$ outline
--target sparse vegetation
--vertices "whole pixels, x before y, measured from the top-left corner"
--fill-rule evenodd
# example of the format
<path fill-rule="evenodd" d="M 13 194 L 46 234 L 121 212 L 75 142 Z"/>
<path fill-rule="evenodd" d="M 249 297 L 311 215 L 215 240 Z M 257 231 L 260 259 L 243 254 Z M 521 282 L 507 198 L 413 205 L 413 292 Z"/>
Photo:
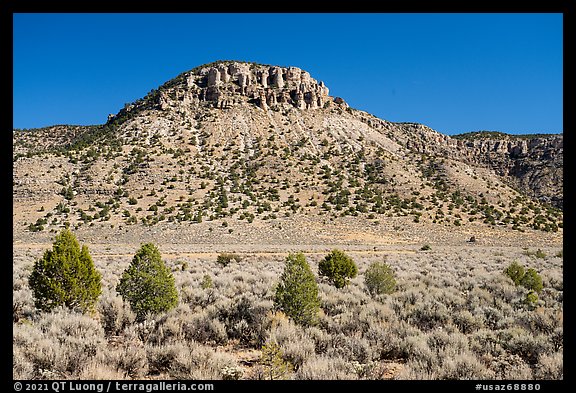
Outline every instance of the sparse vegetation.
<path fill-rule="evenodd" d="M 255 109 L 261 65 L 251 63 L 250 97 L 240 94 L 239 79 L 222 80 L 216 102 L 204 88 L 206 80 L 182 74 L 125 107 L 101 126 L 59 126 L 13 131 L 13 378 L 27 380 L 158 379 L 435 379 L 530 380 L 563 378 L 563 165 L 562 136 L 544 136 L 534 142 L 495 132 L 445 138 L 420 124 L 387 122 L 330 100 L 314 111 L 289 107 L 290 94 L 266 110 Z M 90 253 L 71 238 L 63 242 L 63 227 L 90 246 Z M 53 233 L 59 240 L 47 252 Z M 229 69 L 231 61 L 213 63 Z M 273 85 L 267 93 L 279 93 L 281 89 Z M 286 254 L 297 248 L 306 252 Z"/>
<path fill-rule="evenodd" d="M 504 250 L 493 255 L 479 248 L 473 251 L 461 249 L 452 253 L 388 254 L 386 264 L 395 268 L 396 291 L 372 298 L 362 280 L 353 280 L 342 290 L 322 281 L 317 285 L 317 308 L 312 312 L 317 324 L 300 324 L 292 317 L 277 310 L 276 294 L 281 282 L 290 263 L 301 267 L 306 258 L 292 254 L 287 258 L 242 255 L 242 261 L 223 268 L 208 258 L 179 258 L 173 269 L 175 285 L 182 298 L 176 307 L 139 321 L 129 305 L 114 289 L 123 265 L 131 263 L 129 258 L 99 257 L 95 264 L 102 268 L 104 292 L 98 303 L 99 318 L 79 315 L 64 308 L 42 313 L 35 309 L 26 278 L 28 263 L 18 256 L 14 272 L 14 303 L 19 314 L 14 323 L 14 377 L 34 379 L 100 377 L 125 379 L 157 377 L 171 379 L 185 376 L 206 379 L 262 379 L 275 378 L 298 379 L 340 378 L 353 379 L 439 379 L 443 378 L 514 379 L 562 378 L 563 331 L 562 326 L 562 268 L 560 259 L 542 259 L 542 281 L 549 284 L 539 293 L 517 286 L 502 273 L 506 268 L 506 261 L 514 258 L 523 266 L 532 259 L 520 251 Z M 356 255 L 359 272 L 369 273 L 371 266 L 383 266 L 381 256 Z M 310 256 L 311 264 L 319 263 L 323 255 Z M 183 260 L 190 265 L 184 272 L 179 267 Z M 309 277 L 316 283 L 310 269 L 301 269 Z M 204 285 L 207 276 L 211 276 L 212 286 Z M 251 358 L 249 367 L 242 360 Z"/>

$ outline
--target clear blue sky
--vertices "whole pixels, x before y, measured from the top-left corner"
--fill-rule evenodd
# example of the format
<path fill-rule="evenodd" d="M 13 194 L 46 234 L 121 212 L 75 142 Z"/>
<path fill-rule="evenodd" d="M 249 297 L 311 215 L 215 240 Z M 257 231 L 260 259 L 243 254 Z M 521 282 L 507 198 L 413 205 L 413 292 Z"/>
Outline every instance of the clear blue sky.
<path fill-rule="evenodd" d="M 109 113 L 117 113 L 125 103 L 132 102 L 180 73 L 209 62 L 232 59 L 303 68 L 329 87 L 331 95 L 343 97 L 352 107 L 366 111 L 389 121 L 422 123 L 446 134 L 480 130 L 492 130 L 512 133 L 563 132 L 563 14 L 205 14 L 14 14 L 13 50 L 13 119 L 15 128 L 32 128 L 58 124 L 103 124 Z"/>

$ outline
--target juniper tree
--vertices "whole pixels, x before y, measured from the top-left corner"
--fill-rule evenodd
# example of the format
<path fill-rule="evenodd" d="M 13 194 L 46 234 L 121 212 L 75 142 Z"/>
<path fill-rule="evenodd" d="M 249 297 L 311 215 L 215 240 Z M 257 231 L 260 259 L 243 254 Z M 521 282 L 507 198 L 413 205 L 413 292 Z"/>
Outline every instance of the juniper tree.
<path fill-rule="evenodd" d="M 274 301 L 276 306 L 297 323 L 301 325 L 311 325 L 316 322 L 320 304 L 317 283 L 304 254 L 300 252 L 296 254 L 291 253 L 287 256 L 283 273 L 280 278 L 280 282 L 276 288 Z"/>
<path fill-rule="evenodd" d="M 138 320 L 143 320 L 148 312 L 154 314 L 166 311 L 174 307 L 178 304 L 178 294 L 175 285 L 175 280 L 171 272 L 165 264 L 157 247 L 151 243 L 147 243 L 142 245 L 135 255 L 131 263 L 124 271 L 116 290 L 130 305 Z"/>
<path fill-rule="evenodd" d="M 505 274 L 511 278 L 515 285 L 520 285 L 521 281 L 525 274 L 525 270 L 523 266 L 518 263 L 517 261 L 513 261 L 504 271 Z"/>
<path fill-rule="evenodd" d="M 534 268 L 529 268 L 525 273 L 521 279 L 520 284 L 526 288 L 531 291 L 535 291 L 536 293 L 540 293 L 543 288 L 543 281 L 541 277 Z"/>
<path fill-rule="evenodd" d="M 326 277 L 338 288 L 342 288 L 348 284 L 350 278 L 356 277 L 358 269 L 354 261 L 341 250 L 332 250 L 319 264 L 319 274 Z"/>
<path fill-rule="evenodd" d="M 36 308 L 45 311 L 50 311 L 56 307 L 63 306 L 70 309 L 80 311 L 84 313 L 92 310 L 102 291 L 101 286 L 101 274 L 96 270 L 88 249 L 86 245 L 81 246 L 74 235 L 67 227 L 56 236 L 51 250 L 46 250 L 41 258 L 36 261 L 29 277 L 29 285 L 33 292 Z"/>

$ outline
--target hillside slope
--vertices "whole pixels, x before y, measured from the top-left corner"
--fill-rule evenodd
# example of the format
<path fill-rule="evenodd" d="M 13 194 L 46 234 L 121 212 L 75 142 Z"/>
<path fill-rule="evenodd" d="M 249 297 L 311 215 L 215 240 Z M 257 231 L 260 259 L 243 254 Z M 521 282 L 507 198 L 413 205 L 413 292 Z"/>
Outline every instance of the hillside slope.
<path fill-rule="evenodd" d="M 301 69 L 235 62 L 219 62 L 186 71 L 110 117 L 106 124 L 95 126 L 57 126 L 36 130 L 13 131 L 13 182 L 14 230 L 18 232 L 47 231 L 68 223 L 77 228 L 127 228 L 180 225 L 201 227 L 208 243 L 216 236 L 239 236 L 235 230 L 247 232 L 262 225 L 268 229 L 254 232 L 252 240 L 278 226 L 287 238 L 305 238 L 310 229 L 300 229 L 298 223 L 305 222 L 320 237 L 329 223 L 344 220 L 359 228 L 377 228 L 384 221 L 398 227 L 423 225 L 443 231 L 455 229 L 470 234 L 491 226 L 519 231 L 540 231 L 562 234 L 563 145 L 561 135 L 519 138 L 503 134 L 494 139 L 470 135 L 454 139 L 417 123 L 391 123 L 350 107 L 342 98 L 330 96 L 328 88 Z"/>

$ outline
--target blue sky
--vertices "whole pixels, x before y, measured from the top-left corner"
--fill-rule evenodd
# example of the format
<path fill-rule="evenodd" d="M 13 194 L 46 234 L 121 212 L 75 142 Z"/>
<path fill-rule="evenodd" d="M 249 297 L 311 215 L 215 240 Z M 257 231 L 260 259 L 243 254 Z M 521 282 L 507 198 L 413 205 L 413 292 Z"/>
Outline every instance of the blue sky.
<path fill-rule="evenodd" d="M 232 59 L 303 68 L 329 87 L 331 95 L 343 97 L 352 107 L 363 110 L 389 121 L 423 123 L 447 135 L 478 130 L 492 130 L 512 133 L 563 132 L 563 59 L 562 14 L 393 14 L 332 13 L 328 14 L 56 14 L 13 14 L 13 124 L 15 128 L 31 128 L 59 124 L 102 124 L 110 113 L 117 113 L 125 103 L 132 102 L 180 73 L 209 62 Z"/>

